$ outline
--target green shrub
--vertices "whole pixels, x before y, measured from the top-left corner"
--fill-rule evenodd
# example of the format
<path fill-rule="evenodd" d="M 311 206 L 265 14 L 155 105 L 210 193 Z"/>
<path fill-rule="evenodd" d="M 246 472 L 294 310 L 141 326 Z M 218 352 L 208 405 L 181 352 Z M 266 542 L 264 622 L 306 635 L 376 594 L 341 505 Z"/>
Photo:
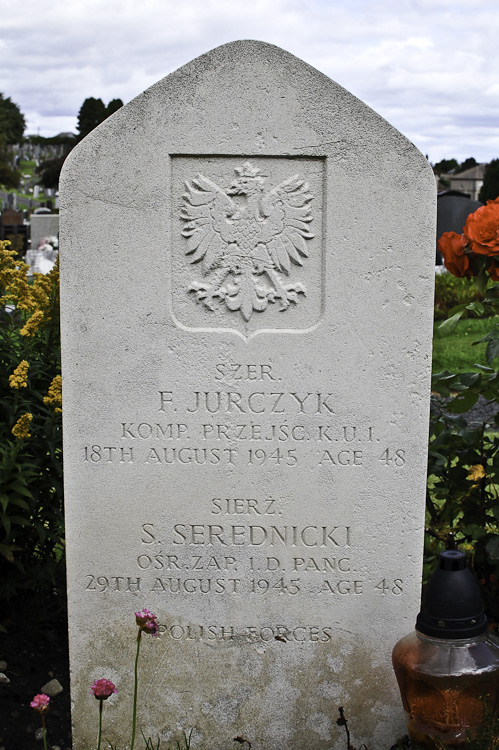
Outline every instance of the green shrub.
<path fill-rule="evenodd" d="M 435 320 L 442 320 L 446 318 L 449 311 L 456 306 L 480 300 L 483 297 L 473 281 L 466 278 L 458 278 L 447 272 L 435 274 L 435 289 L 434 310 Z M 486 310 L 483 315 L 490 315 L 494 313 L 491 310 Z"/>
<path fill-rule="evenodd" d="M 497 402 L 499 396 L 499 373 L 494 371 L 487 373 L 453 374 L 446 372 L 433 376 L 433 387 L 441 396 L 433 400 L 430 418 L 430 434 L 426 514 L 425 561 L 424 577 L 425 581 L 435 567 L 438 553 L 444 549 L 458 547 L 467 553 L 472 568 L 481 585 L 482 593 L 488 614 L 495 622 L 499 622 L 499 434 L 489 429 L 489 423 L 470 424 L 462 412 L 472 407 L 480 395 Z M 499 418 L 494 418 L 491 426 L 498 430 Z"/>
<path fill-rule="evenodd" d="M 23 592 L 52 590 L 64 572 L 64 556 L 61 418 L 60 338 L 59 333 L 59 276 L 57 266 L 46 277 L 36 273 L 33 284 L 28 283 L 25 264 L 16 260 L 14 251 L 8 249 L 8 243 L 0 244 L 0 599 L 7 600 Z"/>
<path fill-rule="evenodd" d="M 499 353 L 499 327 L 495 319 L 489 319 L 480 339 L 468 342 L 470 346 L 479 343 L 484 344 L 487 365 L 478 365 L 475 372 L 457 373 L 446 371 L 434 374 L 432 381 L 433 400 L 430 418 L 430 431 L 427 496 L 427 523 L 425 543 L 425 580 L 435 566 L 437 554 L 443 549 L 457 546 L 468 554 L 471 567 L 480 583 L 488 615 L 499 624 L 499 415 L 486 417 L 479 423 L 471 422 L 467 413 L 482 396 L 496 411 L 499 407 L 499 370 L 496 363 Z M 482 315 L 484 307 L 495 315 L 499 309 L 499 284 L 489 285 L 481 302 L 470 302 L 468 312 Z M 453 310 L 451 318 L 442 325 L 443 329 L 454 331 L 465 309 Z"/>

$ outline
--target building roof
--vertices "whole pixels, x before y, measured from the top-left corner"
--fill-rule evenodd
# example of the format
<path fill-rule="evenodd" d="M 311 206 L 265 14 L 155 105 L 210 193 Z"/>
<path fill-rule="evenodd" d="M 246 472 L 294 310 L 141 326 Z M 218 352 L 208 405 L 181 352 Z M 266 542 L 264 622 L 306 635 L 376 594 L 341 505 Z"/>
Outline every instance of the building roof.
<path fill-rule="evenodd" d="M 449 179 L 466 179 L 483 180 L 484 175 L 487 164 L 479 164 L 463 171 L 463 172 L 454 173 Z"/>

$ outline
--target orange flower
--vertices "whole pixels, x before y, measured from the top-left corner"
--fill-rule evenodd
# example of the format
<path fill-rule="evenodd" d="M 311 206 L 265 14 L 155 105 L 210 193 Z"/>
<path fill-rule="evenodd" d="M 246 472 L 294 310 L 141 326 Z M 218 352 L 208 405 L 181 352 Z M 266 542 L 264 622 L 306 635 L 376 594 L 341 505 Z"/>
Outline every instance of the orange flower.
<path fill-rule="evenodd" d="M 465 253 L 465 249 L 467 242 L 465 237 L 454 232 L 445 232 L 438 241 L 438 248 L 444 259 L 444 265 L 453 275 L 460 278 L 463 277 L 472 278 L 473 274 L 470 264 L 469 256 Z"/>
<path fill-rule="evenodd" d="M 464 228 L 464 234 L 474 252 L 480 254 L 494 256 L 499 255 L 499 197 L 494 200 L 489 200 L 486 205 L 479 208 L 473 213 L 469 215 Z"/>

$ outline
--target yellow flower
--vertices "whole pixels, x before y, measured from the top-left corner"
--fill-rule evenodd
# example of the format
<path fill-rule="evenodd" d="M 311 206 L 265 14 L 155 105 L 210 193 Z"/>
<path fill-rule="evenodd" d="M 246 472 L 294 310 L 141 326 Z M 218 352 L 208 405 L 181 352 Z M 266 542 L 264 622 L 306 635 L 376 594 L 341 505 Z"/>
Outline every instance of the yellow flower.
<path fill-rule="evenodd" d="M 0 304 L 13 303 L 19 309 L 27 311 L 31 310 L 34 304 L 33 297 L 30 286 L 27 279 L 28 264 L 16 259 L 17 253 L 13 250 L 7 249 L 11 242 L 5 241 L 0 243 L 0 288 L 4 290 L 4 294 L 0 299 Z"/>
<path fill-rule="evenodd" d="M 467 478 L 473 481 L 477 481 L 485 477 L 486 475 L 483 465 L 479 464 L 470 467 L 470 472 Z"/>
<path fill-rule="evenodd" d="M 31 413 L 26 413 L 20 417 L 14 426 L 11 431 L 14 436 L 19 439 L 26 439 L 31 437 L 31 432 L 30 434 L 29 429 L 33 416 Z"/>
<path fill-rule="evenodd" d="M 26 322 L 24 326 L 19 331 L 20 335 L 25 336 L 34 336 L 38 330 L 40 325 L 44 318 L 44 314 L 42 310 L 38 309 L 33 314 Z"/>
<path fill-rule="evenodd" d="M 43 398 L 44 403 L 53 405 L 56 413 L 62 412 L 61 405 L 62 407 L 62 379 L 60 375 L 58 375 L 53 378 L 48 390 L 48 395 Z"/>
<path fill-rule="evenodd" d="M 26 360 L 22 360 L 19 365 L 15 369 L 14 371 L 9 377 L 10 388 L 16 388 L 27 387 L 27 380 L 29 364 Z"/>
<path fill-rule="evenodd" d="M 459 549 L 464 552 L 473 552 L 474 548 L 472 544 L 470 543 L 463 543 L 459 545 Z"/>

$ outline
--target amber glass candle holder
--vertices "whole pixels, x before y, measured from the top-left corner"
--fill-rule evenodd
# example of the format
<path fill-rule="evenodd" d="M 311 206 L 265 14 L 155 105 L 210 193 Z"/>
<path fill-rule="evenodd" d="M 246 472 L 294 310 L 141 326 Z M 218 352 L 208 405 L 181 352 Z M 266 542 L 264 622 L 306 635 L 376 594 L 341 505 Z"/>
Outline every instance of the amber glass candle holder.
<path fill-rule="evenodd" d="M 416 631 L 400 640 L 393 650 L 393 664 L 400 690 L 410 737 L 414 743 L 429 748 L 458 747 L 465 744 L 468 738 L 474 736 L 486 717 L 496 716 L 499 708 L 499 641 L 489 634 L 478 585 L 467 567 L 465 554 L 454 549 L 440 554 L 438 568 L 429 581 L 424 594 L 421 611 L 417 618 Z"/>

